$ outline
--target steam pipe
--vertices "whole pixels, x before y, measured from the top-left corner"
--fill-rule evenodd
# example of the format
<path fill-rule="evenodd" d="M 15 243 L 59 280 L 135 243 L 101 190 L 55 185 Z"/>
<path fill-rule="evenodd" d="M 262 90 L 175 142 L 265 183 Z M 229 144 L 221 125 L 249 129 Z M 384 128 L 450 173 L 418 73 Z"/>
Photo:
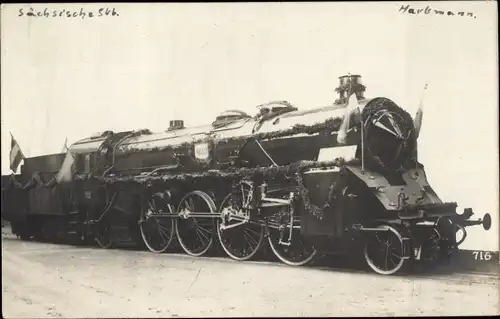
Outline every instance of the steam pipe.
<path fill-rule="evenodd" d="M 364 124 L 365 124 L 362 117 L 362 113 L 360 109 L 360 111 L 361 135 L 361 174 L 363 174 L 365 173 L 364 166 Z"/>

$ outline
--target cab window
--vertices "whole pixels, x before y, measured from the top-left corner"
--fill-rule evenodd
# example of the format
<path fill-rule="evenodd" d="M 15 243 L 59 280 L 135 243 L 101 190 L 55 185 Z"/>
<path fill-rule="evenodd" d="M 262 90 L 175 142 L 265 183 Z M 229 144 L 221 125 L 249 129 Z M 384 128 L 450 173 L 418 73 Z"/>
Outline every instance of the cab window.
<path fill-rule="evenodd" d="M 86 154 L 84 157 L 84 173 L 89 173 L 90 171 L 90 154 Z"/>

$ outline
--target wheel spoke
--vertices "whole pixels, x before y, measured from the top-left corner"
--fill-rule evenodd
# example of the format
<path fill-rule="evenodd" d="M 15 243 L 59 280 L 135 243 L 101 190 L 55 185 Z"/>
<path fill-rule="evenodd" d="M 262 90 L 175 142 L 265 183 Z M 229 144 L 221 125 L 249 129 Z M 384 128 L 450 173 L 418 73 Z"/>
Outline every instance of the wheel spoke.
<path fill-rule="evenodd" d="M 398 263 L 394 262 L 392 258 L 388 258 L 392 265 L 392 266 L 396 266 L 397 264 Z M 389 269 L 388 267 L 387 269 Z"/>
<path fill-rule="evenodd" d="M 208 237 L 207 233 L 209 234 L 211 233 L 203 228 L 199 227 L 198 226 L 197 230 L 196 230 L 199 235 L 204 237 L 207 240 L 209 240 L 209 235 Z M 206 233 L 205 233 L 202 231 L 206 231 Z"/>
<path fill-rule="evenodd" d="M 162 230 L 165 234 L 169 235 L 170 232 L 171 234 L 171 229 L 169 229 L 163 225 L 159 223 L 158 226 L 158 228 L 161 232 Z"/>
<path fill-rule="evenodd" d="M 251 231 L 258 236 L 261 235 L 252 230 L 248 228 L 247 228 L 243 230 L 245 236 L 255 244 L 259 243 L 258 242 L 251 234 L 248 233 Z"/>
<path fill-rule="evenodd" d="M 259 235 L 260 237 L 260 233 L 254 229 L 249 227 L 244 230 L 247 232 L 252 233 L 258 237 Z"/>
<path fill-rule="evenodd" d="M 249 245 L 252 250 L 254 250 L 256 246 L 258 243 L 252 238 L 250 237 L 252 236 L 246 235 L 248 234 L 244 232 L 244 238 L 246 239 L 246 243 Z M 253 245 L 252 246 L 252 241 L 255 244 Z"/>
<path fill-rule="evenodd" d="M 211 232 L 211 231 L 205 228 L 198 225 L 197 229 L 199 229 L 199 230 L 208 234 L 212 233 Z"/>
<path fill-rule="evenodd" d="M 202 245 L 203 246 L 205 242 L 202 237 L 201 234 L 201 232 L 197 231 L 196 230 L 196 234 Z"/>
<path fill-rule="evenodd" d="M 169 236 L 163 229 L 159 228 L 159 232 L 160 236 L 165 243 L 166 241 Z"/>
<path fill-rule="evenodd" d="M 192 196 L 188 197 L 188 204 L 189 202 L 188 206 L 191 211 L 191 212 L 195 212 L 196 210 L 196 206 L 195 206 L 193 198 L 191 197 Z"/>

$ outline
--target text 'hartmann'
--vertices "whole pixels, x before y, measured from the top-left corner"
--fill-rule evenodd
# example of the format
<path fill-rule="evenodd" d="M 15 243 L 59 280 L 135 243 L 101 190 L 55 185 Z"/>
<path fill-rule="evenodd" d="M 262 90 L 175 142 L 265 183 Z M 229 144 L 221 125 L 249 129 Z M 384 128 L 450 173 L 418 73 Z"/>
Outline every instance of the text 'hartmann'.
<path fill-rule="evenodd" d="M 463 17 L 476 18 L 475 14 L 471 12 L 466 12 L 462 11 L 456 12 L 448 10 L 442 10 L 434 9 L 429 6 L 427 6 L 424 8 L 415 8 L 409 5 L 401 5 L 399 12 L 406 14 L 419 15 L 426 15 L 449 16 L 454 16 Z"/>

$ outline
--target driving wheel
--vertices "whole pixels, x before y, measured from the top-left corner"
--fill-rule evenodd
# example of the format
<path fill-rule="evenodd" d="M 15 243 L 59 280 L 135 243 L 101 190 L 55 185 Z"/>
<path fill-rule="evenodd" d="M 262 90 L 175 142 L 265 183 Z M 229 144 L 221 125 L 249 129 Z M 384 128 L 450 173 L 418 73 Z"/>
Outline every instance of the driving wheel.
<path fill-rule="evenodd" d="M 288 265 L 295 266 L 300 266 L 305 265 L 313 261 L 317 254 L 317 251 L 312 244 L 308 243 L 300 234 L 300 230 L 294 228 L 293 230 L 291 243 L 289 241 L 290 227 L 285 227 L 281 233 L 278 229 L 270 228 L 269 231 L 269 236 L 268 238 L 270 246 L 274 254 L 283 262 Z"/>
<path fill-rule="evenodd" d="M 248 260 L 255 256 L 263 244 L 265 235 L 265 227 L 257 224 L 250 223 L 248 219 L 250 215 L 243 206 L 243 202 L 247 197 L 249 190 L 242 185 L 241 190 L 238 194 L 228 194 L 222 202 L 219 210 L 221 214 L 221 218 L 217 220 L 216 226 L 219 239 L 222 247 L 227 254 L 233 259 L 240 261 Z"/>
<path fill-rule="evenodd" d="M 172 205 L 168 204 L 162 209 L 157 208 L 153 200 L 148 203 L 148 209 L 141 213 L 141 217 L 139 223 L 141 235 L 145 244 L 150 251 L 156 253 L 163 253 L 168 249 L 175 235 L 175 218 L 160 215 L 166 212 L 172 215 L 173 211 Z"/>
<path fill-rule="evenodd" d="M 214 221 L 213 217 L 194 217 L 189 215 L 193 213 L 205 213 L 212 214 L 216 211 L 215 204 L 208 194 L 200 191 L 194 191 L 189 193 L 180 201 L 178 209 L 179 218 L 175 224 L 177 238 L 182 249 L 188 254 L 192 256 L 200 256 L 204 254 L 211 248 L 213 241 L 213 231 Z"/>

